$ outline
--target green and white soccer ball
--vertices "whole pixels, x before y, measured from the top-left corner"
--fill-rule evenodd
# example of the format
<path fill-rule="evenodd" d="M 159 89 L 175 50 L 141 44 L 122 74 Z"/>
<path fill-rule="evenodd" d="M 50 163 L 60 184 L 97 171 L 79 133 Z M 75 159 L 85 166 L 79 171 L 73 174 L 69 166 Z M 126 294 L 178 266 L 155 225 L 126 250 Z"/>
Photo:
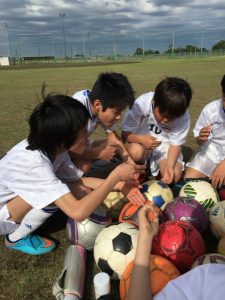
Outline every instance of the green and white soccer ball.
<path fill-rule="evenodd" d="M 203 205 L 204 208 L 209 212 L 212 207 L 217 203 L 219 202 L 219 196 L 217 192 L 214 188 L 210 183 L 203 180 L 195 179 L 189 181 L 184 185 L 180 191 L 179 196 L 184 197 L 188 197 L 193 198 Z"/>
<path fill-rule="evenodd" d="M 148 181 L 143 183 L 141 191 L 145 198 L 153 202 L 162 210 L 164 210 L 164 209 L 169 202 L 173 201 L 174 197 L 172 191 L 167 184 L 159 180 L 150 180 Z"/>
<path fill-rule="evenodd" d="M 225 200 L 219 202 L 210 210 L 209 215 L 210 224 L 210 228 L 212 232 L 217 239 L 220 239 L 224 234 L 225 236 Z"/>

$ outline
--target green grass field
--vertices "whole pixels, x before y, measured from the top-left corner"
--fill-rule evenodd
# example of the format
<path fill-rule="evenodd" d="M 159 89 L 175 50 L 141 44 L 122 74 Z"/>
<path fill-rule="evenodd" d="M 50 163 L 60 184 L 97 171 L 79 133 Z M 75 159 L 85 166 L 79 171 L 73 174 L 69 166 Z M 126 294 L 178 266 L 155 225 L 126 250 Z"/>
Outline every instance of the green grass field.
<path fill-rule="evenodd" d="M 20 140 L 25 138 L 28 132 L 27 119 L 31 111 L 39 101 L 41 85 L 45 81 L 47 85 L 47 91 L 63 93 L 70 95 L 81 89 L 91 88 L 99 73 L 107 71 L 121 72 L 127 75 L 135 90 L 136 96 L 154 89 L 157 83 L 166 76 L 177 76 L 186 79 L 191 85 L 193 89 L 193 97 L 190 108 L 192 124 L 192 129 L 201 110 L 205 104 L 221 96 L 220 80 L 225 72 L 225 58 L 220 58 L 175 59 L 146 60 L 139 63 L 94 66 L 49 68 L 33 68 L 0 69 L 0 151 L 0 156 Z M 62 268 L 65 250 L 69 244 L 64 227 L 65 223 L 65 217 L 61 216 L 62 220 L 61 225 L 58 229 L 53 218 L 47 233 L 60 242 L 59 246 L 53 253 L 38 257 L 33 257 L 14 251 L 7 250 L 4 245 L 4 238 L 0 237 L 1 248 L 0 259 L 0 299 L 54 299 L 51 293 L 51 285 Z M 87 261 L 88 269 L 86 280 L 84 300 L 94 300 L 92 283 L 93 275 L 95 271 L 92 255 L 88 255 Z M 197 149 L 191 129 L 185 147 L 187 151 Z M 94 135 L 98 136 L 103 134 L 99 131 Z M 41 231 L 45 231 L 46 225 Z"/>

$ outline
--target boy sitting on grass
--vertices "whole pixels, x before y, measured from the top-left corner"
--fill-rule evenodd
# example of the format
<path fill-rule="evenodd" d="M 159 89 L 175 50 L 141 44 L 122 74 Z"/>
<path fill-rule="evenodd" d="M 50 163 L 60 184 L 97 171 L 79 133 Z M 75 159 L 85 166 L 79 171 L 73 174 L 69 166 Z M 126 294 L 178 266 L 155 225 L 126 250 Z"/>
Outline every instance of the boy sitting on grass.
<path fill-rule="evenodd" d="M 185 179 L 190 178 L 210 178 L 213 186 L 216 188 L 222 186 L 220 185 L 225 185 L 225 116 L 225 74 L 221 81 L 222 94 L 221 98 L 213 101 L 206 105 L 203 109 L 196 123 L 193 131 L 200 148 L 191 162 L 187 164 L 184 177 Z"/>
<path fill-rule="evenodd" d="M 115 131 L 115 125 L 120 120 L 122 112 L 128 107 L 131 108 L 135 99 L 133 89 L 126 76 L 119 73 L 101 73 L 98 78 L 93 87 L 92 90 L 82 90 L 75 93 L 72 97 L 82 103 L 87 109 L 89 114 L 88 125 L 88 133 L 89 135 L 93 133 L 99 125 L 107 132 L 107 139 L 101 140 L 93 140 L 89 142 L 84 152 L 80 155 L 71 149 L 70 154 L 72 159 L 76 165 L 86 173 L 92 168 L 90 167 L 105 165 L 116 155 L 118 154 L 123 161 L 127 161 L 133 163 L 126 148 Z"/>
<path fill-rule="evenodd" d="M 126 114 L 122 123 L 122 138 L 129 143 L 128 150 L 133 160 L 137 163 L 143 163 L 148 157 L 150 164 L 150 168 L 152 176 L 157 176 L 159 172 L 163 181 L 168 184 L 174 183 L 179 181 L 182 175 L 183 165 L 183 158 L 181 152 L 181 145 L 184 144 L 190 127 L 190 117 L 187 109 L 190 103 L 192 96 L 192 91 L 190 86 L 185 80 L 175 77 L 168 77 L 160 82 L 156 87 L 155 92 L 150 92 L 142 95 L 136 99 L 133 106 Z"/>
<path fill-rule="evenodd" d="M 10 150 L 0 161 L 0 234 L 5 235 L 5 241 L 6 247 L 34 255 L 44 254 L 51 251 L 56 247 L 55 243 L 51 240 L 32 234 L 48 218 L 59 208 L 68 216 L 80 222 L 87 218 L 103 201 L 113 188 L 121 189 L 125 182 L 134 180 L 135 174 L 143 172 L 144 166 L 124 163 L 115 168 L 105 180 L 88 178 L 81 178 L 83 173 L 72 162 L 68 153 L 68 149 L 73 149 L 77 154 L 82 154 L 87 145 L 87 133 L 86 128 L 88 117 L 88 113 L 85 107 L 79 102 L 68 96 L 51 94 L 46 97 L 42 90 L 44 101 L 35 108 L 29 119 L 30 130 L 28 138 L 19 143 Z M 137 193 L 132 194 L 132 201 L 142 203 L 142 196 L 137 188 Z M 90 191 L 90 187 L 95 189 Z"/>

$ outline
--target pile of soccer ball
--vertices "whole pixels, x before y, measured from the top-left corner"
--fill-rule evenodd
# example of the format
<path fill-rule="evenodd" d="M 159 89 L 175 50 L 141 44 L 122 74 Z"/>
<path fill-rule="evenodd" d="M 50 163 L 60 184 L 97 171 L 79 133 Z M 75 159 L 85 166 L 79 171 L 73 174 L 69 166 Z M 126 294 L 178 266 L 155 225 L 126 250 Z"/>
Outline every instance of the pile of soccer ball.
<path fill-rule="evenodd" d="M 152 248 L 150 272 L 150 282 L 153 294 L 157 293 L 165 286 L 167 282 L 194 267 L 204 263 L 225 263 L 225 228 L 225 200 L 220 202 L 218 194 L 209 182 L 202 180 L 193 179 L 183 183 L 178 197 L 174 198 L 172 190 L 164 183 L 158 180 L 154 180 L 148 181 L 143 184 L 142 192 L 146 200 L 153 202 L 158 208 L 160 219 L 160 225 L 158 234 L 154 237 Z M 94 250 L 94 259 L 99 270 L 108 273 L 112 279 L 120 279 L 120 296 L 122 300 L 127 298 L 127 293 L 137 244 L 138 230 L 138 223 L 137 214 L 139 207 L 133 205 L 119 192 L 111 192 L 105 200 L 104 205 L 86 220 L 84 222 L 78 223 L 72 220 L 68 220 L 68 234 L 72 243 L 81 245 L 88 250 Z M 209 220 L 211 231 L 216 238 L 221 240 L 218 244 L 218 253 L 206 253 L 204 237 L 204 233 L 208 228 Z M 120 222 L 111 224 L 112 220 Z"/>

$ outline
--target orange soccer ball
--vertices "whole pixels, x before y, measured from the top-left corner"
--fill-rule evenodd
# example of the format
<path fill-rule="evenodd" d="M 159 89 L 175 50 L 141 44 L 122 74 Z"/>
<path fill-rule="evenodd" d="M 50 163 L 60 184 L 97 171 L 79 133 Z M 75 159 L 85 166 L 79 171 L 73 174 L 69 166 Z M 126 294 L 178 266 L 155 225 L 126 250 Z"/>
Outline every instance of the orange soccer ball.
<path fill-rule="evenodd" d="M 180 274 L 180 273 L 176 267 L 169 261 L 165 258 L 161 256 L 155 255 L 151 255 L 150 264 L 150 283 L 152 294 L 153 295 L 157 294 L 170 280 L 177 278 Z M 123 273 L 122 277 L 120 281 L 120 299 L 123 300 L 127 300 L 128 298 L 128 291 L 130 282 L 131 274 L 134 262 L 135 261 L 133 261 L 128 264 Z"/>

